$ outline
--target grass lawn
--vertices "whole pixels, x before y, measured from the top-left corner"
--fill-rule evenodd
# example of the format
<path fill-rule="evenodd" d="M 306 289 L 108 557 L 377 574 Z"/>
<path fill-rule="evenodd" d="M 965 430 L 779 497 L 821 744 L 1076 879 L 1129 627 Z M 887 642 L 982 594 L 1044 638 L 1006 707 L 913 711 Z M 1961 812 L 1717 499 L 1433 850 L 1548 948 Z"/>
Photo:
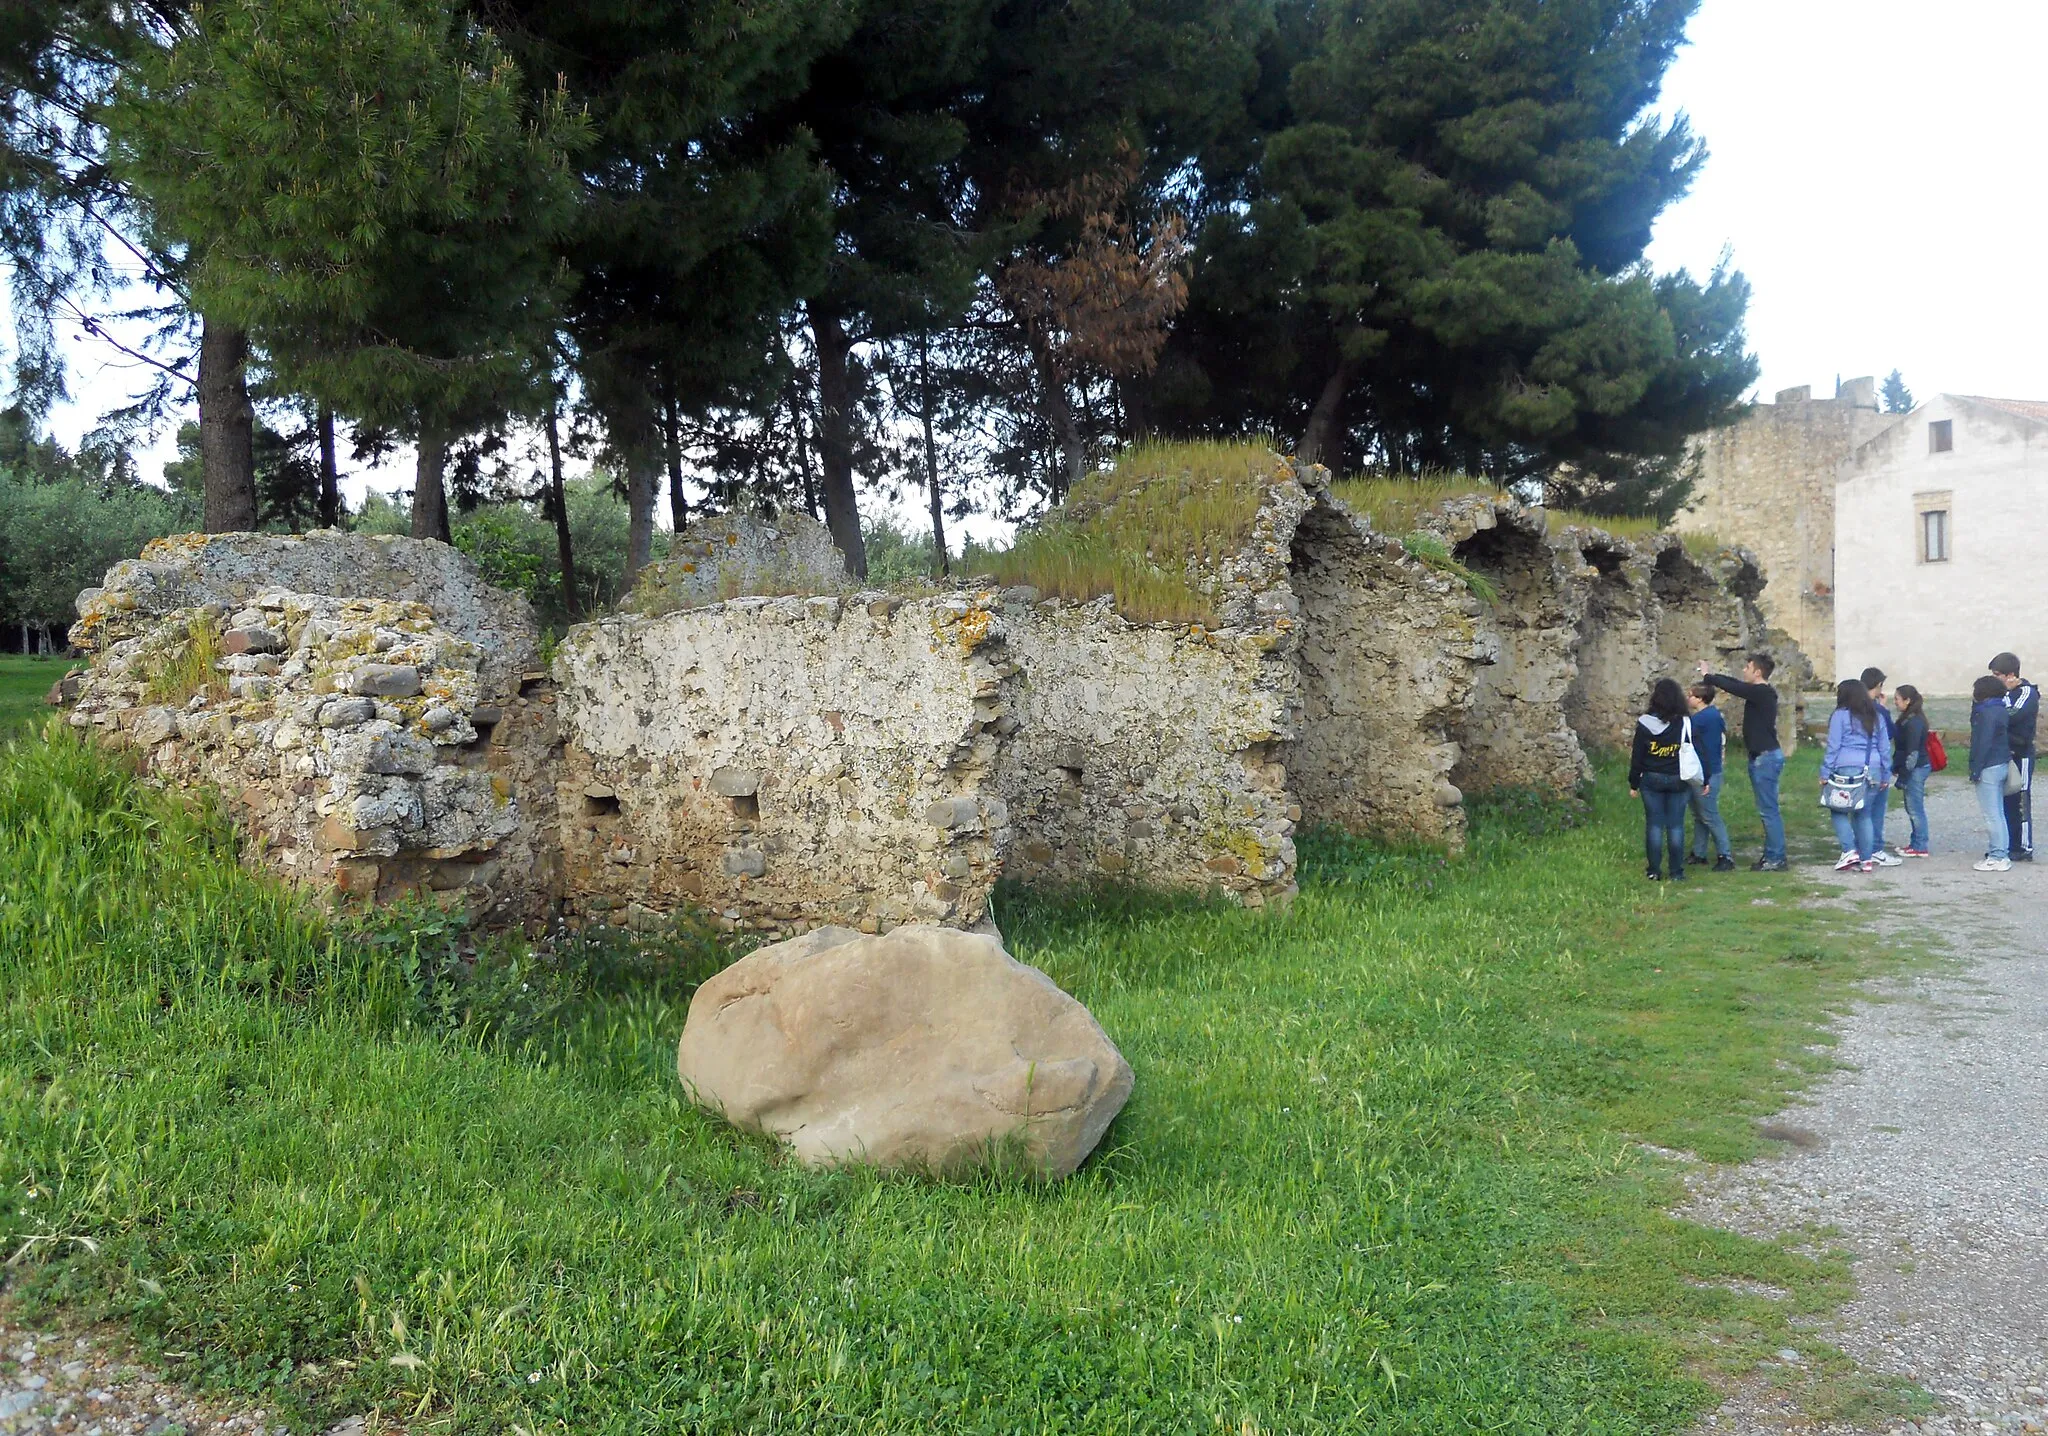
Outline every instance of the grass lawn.
<path fill-rule="evenodd" d="M 682 1105 L 672 1065 L 685 985 L 588 981 L 577 1004 L 521 1042 L 434 1022 L 408 983 L 407 947 L 336 930 L 231 862 L 219 828 L 148 794 L 110 763 L 66 742 L 21 744 L 0 757 L 0 1220 L 16 1310 L 112 1316 L 185 1379 L 248 1390 L 304 1428 L 371 1405 L 423 1429 L 488 1432 L 1645 1432 L 1678 1430 L 1713 1399 L 1710 1380 L 1789 1344 L 1810 1353 L 1810 1401 L 1826 1410 L 1887 1399 L 1790 1322 L 1846 1294 L 1843 1265 L 1667 1219 L 1680 1168 L 1644 1143 L 1731 1160 L 1758 1150 L 1752 1123 L 1827 1064 L 1814 1026 L 1880 958 L 1832 935 L 1800 876 L 1702 875 L 1684 888 L 1642 882 L 1637 811 L 1610 770 L 1587 821 L 1534 802 L 1482 810 L 1465 860 L 1330 841 L 1305 842 L 1302 897 L 1284 917 L 1126 897 L 1002 899 L 1010 946 L 1088 1003 L 1137 1069 L 1138 1090 L 1096 1159 L 1065 1185 L 960 1184 L 805 1171 Z M 1783 1288 L 1782 1301 L 1731 1288 L 1738 1280 Z"/>
<path fill-rule="evenodd" d="M 53 712 L 43 702 L 51 686 L 74 664 L 61 659 L 46 659 L 16 655 L 0 655 L 0 738 L 11 736 L 28 724 Z"/>

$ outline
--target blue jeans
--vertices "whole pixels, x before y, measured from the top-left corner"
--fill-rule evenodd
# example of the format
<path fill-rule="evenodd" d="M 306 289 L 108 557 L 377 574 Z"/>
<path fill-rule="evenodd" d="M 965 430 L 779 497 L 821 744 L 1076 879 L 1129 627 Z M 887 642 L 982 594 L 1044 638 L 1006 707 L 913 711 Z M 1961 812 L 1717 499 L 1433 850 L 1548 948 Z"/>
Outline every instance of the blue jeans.
<path fill-rule="evenodd" d="M 1925 790 L 1933 769 L 1926 762 L 1906 772 L 1901 782 L 1903 804 L 1909 820 L 1910 832 L 1907 846 L 1918 851 L 1926 852 L 1931 838 L 1925 803 Z"/>
<path fill-rule="evenodd" d="M 1702 792 L 1699 786 L 1693 785 L 1689 794 L 1689 806 L 1694 820 L 1690 848 L 1693 860 L 1704 863 L 1708 858 L 1708 838 L 1712 837 L 1714 856 L 1732 857 L 1730 838 L 1726 825 L 1719 812 L 1720 786 L 1726 776 L 1716 773 L 1712 791 Z"/>
<path fill-rule="evenodd" d="M 1781 862 L 1786 859 L 1786 836 L 1779 805 L 1779 782 L 1786 761 L 1782 750 L 1774 749 L 1752 757 L 1749 762 L 1749 770 L 1756 806 L 1764 828 L 1764 860 Z"/>
<path fill-rule="evenodd" d="M 2009 837 L 2009 847 L 2015 853 L 2031 855 L 2033 851 L 2033 830 L 2031 810 L 2031 782 L 2033 774 L 2034 758 L 2029 755 L 2015 758 L 2014 762 L 2022 765 L 2023 782 L 2020 792 L 2005 797 L 2005 811 Z"/>
<path fill-rule="evenodd" d="M 1987 858 L 2003 859 L 2010 857 L 2010 836 L 2008 828 L 2004 788 L 2009 764 L 2003 763 L 1983 769 L 1974 783 L 1987 832 Z"/>
<path fill-rule="evenodd" d="M 1852 853 L 1865 862 L 1873 859 L 1878 849 L 1878 806 L 1872 793 L 1861 809 L 1850 812 L 1829 810 L 1841 850 L 1845 853 Z"/>
<path fill-rule="evenodd" d="M 1677 879 L 1684 876 L 1685 815 L 1691 792 L 1690 785 L 1674 776 L 1654 772 L 1643 774 L 1639 791 L 1645 810 L 1645 849 L 1648 872 L 1660 872 L 1663 855 L 1668 851 L 1670 875 Z"/>
<path fill-rule="evenodd" d="M 1888 786 L 1872 793 L 1869 804 L 1873 811 L 1873 826 L 1876 848 L 1881 851 L 1885 844 L 1889 805 L 1892 794 L 1892 788 Z"/>

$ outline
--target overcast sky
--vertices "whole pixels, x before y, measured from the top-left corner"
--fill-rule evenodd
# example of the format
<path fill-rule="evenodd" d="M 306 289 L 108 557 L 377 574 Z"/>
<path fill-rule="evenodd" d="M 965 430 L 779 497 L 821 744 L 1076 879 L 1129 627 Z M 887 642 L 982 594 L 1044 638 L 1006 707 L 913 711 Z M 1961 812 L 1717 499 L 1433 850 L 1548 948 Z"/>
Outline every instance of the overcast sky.
<path fill-rule="evenodd" d="M 1754 286 L 1748 336 L 1762 363 L 1761 397 L 1804 383 L 1826 395 L 1837 379 L 1901 369 L 1917 395 L 1951 392 L 2048 399 L 2048 287 L 2040 282 L 2048 218 L 2048 186 L 2042 177 L 2044 68 L 2048 63 L 2048 0 L 1704 0 L 1686 48 L 1668 78 L 1662 109 L 1687 112 L 1713 153 L 1693 193 L 1662 218 L 1650 256 L 1659 269 L 1709 270 L 1725 246 Z M 55 417 L 58 434 L 70 443 L 132 382 L 102 345 L 74 335 L 75 403 Z M 143 467 L 152 477 L 170 451 L 168 435 Z M 373 480 L 386 489 L 409 480 L 389 468 Z"/>
<path fill-rule="evenodd" d="M 1762 364 L 1761 395 L 1808 383 L 1829 394 L 1836 376 L 1883 375 L 1896 366 L 1920 397 L 1941 391 L 2027 398 L 2048 397 L 2048 288 L 2041 283 L 2048 191 L 2042 175 L 2044 68 L 2048 63 L 2048 3 L 2029 0 L 1704 0 L 1686 49 L 1666 80 L 1665 109 L 1687 111 L 1712 154 L 1692 194 L 1663 217 L 1650 256 L 1659 268 L 1708 269 L 1725 244 L 1754 287 L 1748 337 Z"/>

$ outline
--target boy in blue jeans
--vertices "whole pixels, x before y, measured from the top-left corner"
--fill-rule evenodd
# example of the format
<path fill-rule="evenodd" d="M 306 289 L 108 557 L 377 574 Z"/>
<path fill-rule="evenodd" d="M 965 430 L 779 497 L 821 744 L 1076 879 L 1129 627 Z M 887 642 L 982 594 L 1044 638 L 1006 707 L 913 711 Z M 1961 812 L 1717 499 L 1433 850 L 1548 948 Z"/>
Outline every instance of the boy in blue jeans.
<path fill-rule="evenodd" d="M 1778 693 L 1769 681 L 1775 669 L 1775 660 L 1767 652 L 1752 653 L 1745 663 L 1741 680 L 1709 672 L 1707 663 L 1699 663 L 1698 674 L 1709 686 L 1745 700 L 1742 734 L 1757 811 L 1764 830 L 1763 854 L 1752 866 L 1753 870 L 1772 872 L 1787 870 L 1786 841 L 1779 801 L 1779 784 L 1786 761 L 1777 736 Z"/>
<path fill-rule="evenodd" d="M 1715 688 L 1703 682 L 1689 690 L 1687 698 L 1694 747 L 1700 759 L 1704 775 L 1702 781 L 1692 785 L 1689 801 L 1693 822 L 1691 855 L 1694 862 L 1704 864 L 1708 858 L 1708 841 L 1710 834 L 1714 845 L 1714 872 L 1733 871 L 1735 867 L 1728 829 L 1718 810 L 1724 775 L 1725 720 L 1713 703 Z"/>

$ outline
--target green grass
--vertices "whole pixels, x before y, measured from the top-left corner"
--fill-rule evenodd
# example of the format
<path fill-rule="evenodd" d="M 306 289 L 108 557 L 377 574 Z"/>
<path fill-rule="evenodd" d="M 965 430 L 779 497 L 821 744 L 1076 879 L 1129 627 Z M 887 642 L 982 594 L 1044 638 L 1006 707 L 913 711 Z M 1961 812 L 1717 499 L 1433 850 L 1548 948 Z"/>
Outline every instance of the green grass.
<path fill-rule="evenodd" d="M 1662 531 L 1663 525 L 1653 516 L 1594 515 L 1568 509 L 1548 509 L 1545 514 L 1547 527 L 1553 530 L 1567 525 L 1599 530 L 1619 538 L 1640 540 L 1652 537 Z"/>
<path fill-rule="evenodd" d="M 51 712 L 44 700 L 51 686 L 73 665 L 61 659 L 47 659 L 17 655 L 0 655 L 0 740 L 13 736 Z"/>
<path fill-rule="evenodd" d="M 1113 595 L 1118 612 L 1139 622 L 1214 623 L 1216 614 L 1202 578 L 1244 547 L 1279 463 L 1269 446 L 1259 443 L 1190 442 L 1141 444 L 1123 453 L 1113 468 L 1091 475 L 1037 525 L 1020 531 L 1011 547 L 997 551 L 970 547 L 960 562 L 961 572 L 986 572 L 1005 584 L 1030 585 L 1045 595 L 1078 601 Z"/>
<path fill-rule="evenodd" d="M 1422 526 L 1425 519 L 1452 500 L 1477 496 L 1500 498 L 1505 496 L 1499 488 L 1485 481 L 1455 474 L 1434 474 L 1415 477 L 1387 475 L 1362 475 L 1334 481 L 1330 492 L 1354 512 L 1366 517 L 1374 528 L 1385 534 L 1404 535 Z"/>
<path fill-rule="evenodd" d="M 1734 1161 L 1760 1150 L 1752 1124 L 1828 1064 L 1814 1026 L 1881 957 L 1831 934 L 1801 877 L 1705 877 L 1683 890 L 1641 882 L 1638 816 L 1609 768 L 1586 821 L 1530 801 L 1481 807 L 1468 858 L 1306 839 L 1300 899 L 1279 917 L 1132 895 L 1003 896 L 998 911 L 1013 950 L 1087 1002 L 1135 1065 L 1138 1089 L 1095 1161 L 1054 1189 L 998 1180 L 954 1185 L 802 1169 L 684 1106 L 672 1067 L 687 991 L 678 981 L 596 985 L 521 1042 L 425 1018 L 403 944 L 362 942 L 234 864 L 224 835 L 66 738 L 0 753 L 0 1228 L 19 1309 L 120 1319 L 180 1378 L 246 1390 L 304 1430 L 370 1405 L 426 1429 L 486 1432 L 1671 1432 L 1713 1401 L 1712 1382 L 1787 1344 L 1814 1354 L 1816 1405 L 1866 1399 L 1846 1366 L 1793 1324 L 1843 1297 L 1845 1264 L 1668 1219 L 1679 1170 L 1644 1142 Z M 1783 1301 L 1730 1290 L 1736 1279 L 1774 1284 Z"/>

